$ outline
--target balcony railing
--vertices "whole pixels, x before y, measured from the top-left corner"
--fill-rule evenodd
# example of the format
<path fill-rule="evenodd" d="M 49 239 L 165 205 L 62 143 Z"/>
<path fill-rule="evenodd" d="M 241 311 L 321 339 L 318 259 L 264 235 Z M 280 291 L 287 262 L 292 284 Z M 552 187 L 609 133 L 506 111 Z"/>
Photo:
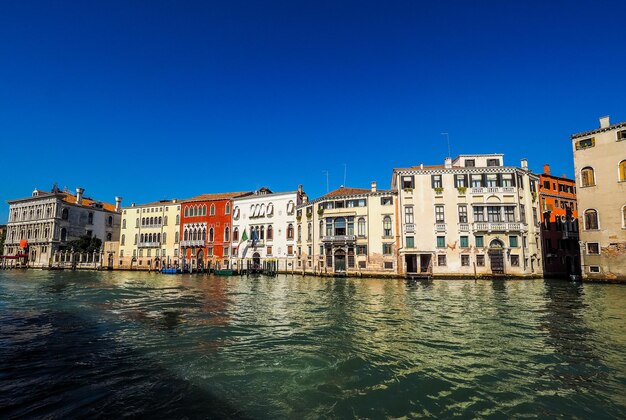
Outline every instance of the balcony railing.
<path fill-rule="evenodd" d="M 265 243 L 264 239 L 260 239 L 254 240 L 249 239 L 247 242 L 248 246 L 257 247 L 263 247 Z"/>
<path fill-rule="evenodd" d="M 161 242 L 139 242 L 138 246 L 141 248 L 157 248 L 161 246 Z"/>
<path fill-rule="evenodd" d="M 459 223 L 458 228 L 459 231 L 462 232 L 469 232 L 470 228 L 470 227 L 469 223 Z"/>
<path fill-rule="evenodd" d="M 497 193 L 514 193 L 515 191 L 515 187 L 509 186 L 506 187 L 472 187 L 470 190 L 472 194 Z"/>
<path fill-rule="evenodd" d="M 404 226 L 405 233 L 415 233 L 415 224 L 413 223 L 406 223 Z"/>
<path fill-rule="evenodd" d="M 324 236 L 322 239 L 323 242 L 352 242 L 356 241 L 356 236 L 354 235 L 337 235 L 333 236 Z"/>
<path fill-rule="evenodd" d="M 446 230 L 446 223 L 435 223 L 435 231 L 438 232 L 445 232 Z"/>
<path fill-rule="evenodd" d="M 475 222 L 473 225 L 473 230 L 476 232 L 497 232 L 520 231 L 524 231 L 526 226 L 522 223 L 516 222 Z"/>
<path fill-rule="evenodd" d="M 180 241 L 180 246 L 183 247 L 204 247 L 205 245 L 205 241 L 203 240 L 184 240 Z"/>

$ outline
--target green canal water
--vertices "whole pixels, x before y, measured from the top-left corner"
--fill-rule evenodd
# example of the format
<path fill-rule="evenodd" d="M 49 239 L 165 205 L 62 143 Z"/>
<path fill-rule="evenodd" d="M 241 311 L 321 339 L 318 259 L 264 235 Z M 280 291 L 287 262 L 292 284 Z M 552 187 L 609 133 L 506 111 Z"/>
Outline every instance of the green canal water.
<path fill-rule="evenodd" d="M 293 276 L 255 277 L 172 276 L 131 272 L 1 271 L 0 276 L 0 417 L 99 418 L 126 416 L 152 418 L 309 418 L 522 417 L 626 418 L 626 286 L 574 283 L 547 280 L 507 281 L 440 280 L 411 282 L 385 279 L 337 279 Z"/>

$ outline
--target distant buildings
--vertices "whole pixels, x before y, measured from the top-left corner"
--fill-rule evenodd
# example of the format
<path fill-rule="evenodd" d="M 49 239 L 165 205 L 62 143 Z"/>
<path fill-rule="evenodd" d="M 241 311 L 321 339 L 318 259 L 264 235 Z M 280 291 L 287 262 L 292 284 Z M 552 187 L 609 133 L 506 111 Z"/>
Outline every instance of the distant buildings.
<path fill-rule="evenodd" d="M 537 185 L 539 178 L 528 170 L 526 161 L 522 160 L 521 167 L 504 166 L 502 154 L 486 155 L 461 155 L 454 159 L 447 158 L 443 165 L 397 168 L 393 170 L 392 187 L 397 193 L 397 210 L 399 225 L 399 267 L 398 274 L 411 277 L 428 276 L 462 276 L 485 275 L 542 276 L 542 262 L 537 195 Z"/>
<path fill-rule="evenodd" d="M 60 190 L 55 186 L 50 193 L 35 188 L 30 197 L 8 201 L 9 205 L 9 218 L 7 226 L 7 235 L 4 246 L 4 255 L 17 258 L 3 261 L 5 265 L 14 265 L 26 263 L 32 267 L 49 267 L 63 265 L 78 265 L 85 264 L 90 267 L 98 265 L 101 257 L 100 252 L 76 255 L 68 244 L 72 241 L 86 235 L 96 237 L 102 241 L 115 241 L 119 239 L 120 225 L 119 207 L 122 199 L 116 196 L 116 204 L 110 204 L 84 197 L 84 188 L 76 188 L 76 195 Z"/>
<path fill-rule="evenodd" d="M 582 273 L 584 279 L 609 280 L 626 280 L 626 122 L 611 125 L 608 117 L 600 118 L 600 128 L 571 135 L 574 158 L 574 165 L 576 177 L 578 206 L 580 216 L 580 230 Z"/>
<path fill-rule="evenodd" d="M 541 211 L 541 228 L 544 269 L 544 275 L 548 277 L 568 277 L 572 275 L 580 275 L 580 259 L 578 213 L 575 181 L 564 177 L 555 176 L 550 174 L 550 167 L 546 164 L 543 172 L 540 176 L 539 189 L 539 199 Z"/>

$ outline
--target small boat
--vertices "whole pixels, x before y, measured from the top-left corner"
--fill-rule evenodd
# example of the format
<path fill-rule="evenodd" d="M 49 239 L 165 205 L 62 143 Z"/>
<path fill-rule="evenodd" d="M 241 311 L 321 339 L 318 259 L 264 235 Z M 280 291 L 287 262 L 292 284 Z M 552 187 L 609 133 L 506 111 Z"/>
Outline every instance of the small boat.
<path fill-rule="evenodd" d="M 234 270 L 230 269 L 221 269 L 217 270 L 218 269 L 214 270 L 214 274 L 220 276 L 232 276 L 235 274 Z"/>
<path fill-rule="evenodd" d="M 179 271 L 175 268 L 163 268 L 161 271 L 162 274 L 177 274 L 178 272 Z"/>

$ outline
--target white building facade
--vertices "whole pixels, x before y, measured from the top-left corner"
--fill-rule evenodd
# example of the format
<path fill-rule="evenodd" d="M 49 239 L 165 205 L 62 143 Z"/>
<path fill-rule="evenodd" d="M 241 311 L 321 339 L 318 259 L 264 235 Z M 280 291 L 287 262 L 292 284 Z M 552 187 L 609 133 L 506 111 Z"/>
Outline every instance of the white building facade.
<path fill-rule="evenodd" d="M 86 235 L 97 237 L 102 241 L 115 241 L 119 239 L 121 197 L 115 197 L 116 205 L 100 202 L 84 196 L 84 188 L 76 188 L 76 195 L 57 189 L 56 184 L 50 193 L 35 189 L 30 197 L 8 201 L 9 205 L 9 218 L 7 226 L 7 235 L 4 248 L 4 255 L 9 257 L 22 256 L 18 259 L 4 260 L 3 265 L 26 264 L 30 267 L 63 267 L 67 266 L 99 268 L 101 264 L 103 249 L 93 252 L 88 255 L 76 255 L 67 243 Z"/>
<path fill-rule="evenodd" d="M 446 158 L 444 165 L 397 168 L 393 170 L 392 186 L 398 193 L 397 207 L 400 237 L 399 264 L 399 274 L 409 277 L 452 276 L 517 276 L 538 277 L 542 275 L 540 228 L 537 193 L 539 178 L 528 170 L 527 163 L 524 159 L 519 167 L 504 166 L 503 155 L 499 154 L 461 155 L 454 159 Z"/>
<path fill-rule="evenodd" d="M 295 234 L 296 218 L 296 207 L 308 199 L 300 185 L 297 191 L 285 192 L 273 192 L 267 188 L 261 188 L 250 195 L 233 199 L 232 228 L 232 249 L 230 253 L 230 266 L 236 270 L 258 270 L 268 267 L 268 262 L 278 272 L 290 272 L 294 270 L 297 257 L 296 252 Z"/>

